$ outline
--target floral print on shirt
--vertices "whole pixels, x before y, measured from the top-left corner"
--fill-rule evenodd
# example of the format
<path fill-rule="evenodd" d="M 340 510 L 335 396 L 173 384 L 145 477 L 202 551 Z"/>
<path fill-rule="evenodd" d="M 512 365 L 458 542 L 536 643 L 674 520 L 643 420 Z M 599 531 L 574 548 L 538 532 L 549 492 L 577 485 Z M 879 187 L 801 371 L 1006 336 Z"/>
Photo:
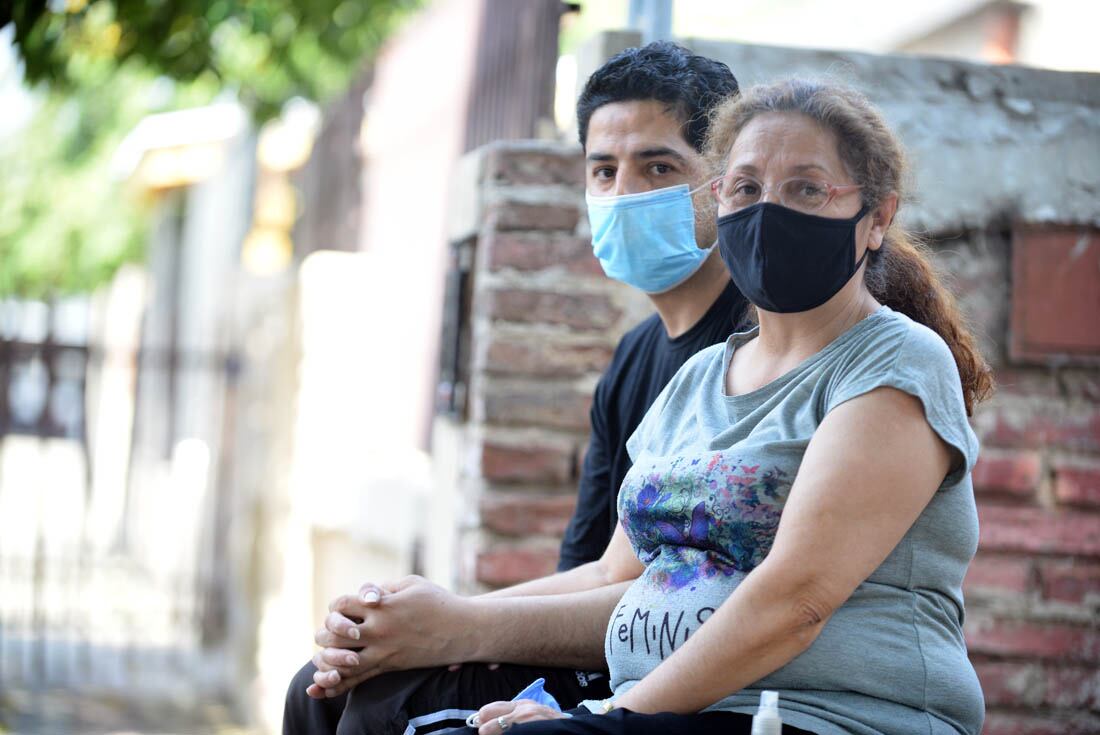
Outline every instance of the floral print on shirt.
<path fill-rule="evenodd" d="M 647 566 L 647 580 L 666 590 L 679 590 L 703 579 L 749 572 L 762 561 L 770 549 L 791 483 L 787 473 L 777 468 L 763 469 L 721 451 L 708 456 L 654 461 L 646 470 L 636 464 L 625 479 L 620 498 L 620 517 L 626 533 L 639 557 Z"/>

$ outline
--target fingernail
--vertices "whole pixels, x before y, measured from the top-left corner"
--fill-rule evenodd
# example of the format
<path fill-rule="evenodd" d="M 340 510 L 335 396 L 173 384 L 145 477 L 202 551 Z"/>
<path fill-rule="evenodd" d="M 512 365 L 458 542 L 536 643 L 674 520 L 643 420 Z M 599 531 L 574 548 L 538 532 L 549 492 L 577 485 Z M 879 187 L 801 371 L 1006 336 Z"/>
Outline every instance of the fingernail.
<path fill-rule="evenodd" d="M 348 630 L 348 637 L 356 640 L 360 640 L 360 632 L 358 628 L 353 627 Z"/>
<path fill-rule="evenodd" d="M 378 593 L 374 590 L 370 590 L 364 594 L 362 598 L 365 603 L 372 604 L 380 602 L 380 597 Z"/>
<path fill-rule="evenodd" d="M 357 665 L 359 662 L 358 656 L 351 654 L 347 656 L 345 660 L 348 665 Z"/>

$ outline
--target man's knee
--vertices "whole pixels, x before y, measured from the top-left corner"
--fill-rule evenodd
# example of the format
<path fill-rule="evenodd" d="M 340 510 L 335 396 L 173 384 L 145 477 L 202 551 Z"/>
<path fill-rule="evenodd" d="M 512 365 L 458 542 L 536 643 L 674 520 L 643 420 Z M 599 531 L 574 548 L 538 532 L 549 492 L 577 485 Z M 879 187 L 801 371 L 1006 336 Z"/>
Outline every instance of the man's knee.
<path fill-rule="evenodd" d="M 313 675 L 317 670 L 312 661 L 308 661 L 295 675 L 290 682 L 286 696 L 288 706 L 293 701 L 301 701 L 309 698 L 305 690 L 314 683 Z"/>
<path fill-rule="evenodd" d="M 312 698 L 306 693 L 306 689 L 313 683 L 313 675 L 316 669 L 311 661 L 301 668 L 292 679 L 287 691 L 284 706 L 283 729 L 284 735 L 322 735 L 326 733 L 335 733 L 347 698 L 346 694 L 338 697 L 317 700 Z"/>

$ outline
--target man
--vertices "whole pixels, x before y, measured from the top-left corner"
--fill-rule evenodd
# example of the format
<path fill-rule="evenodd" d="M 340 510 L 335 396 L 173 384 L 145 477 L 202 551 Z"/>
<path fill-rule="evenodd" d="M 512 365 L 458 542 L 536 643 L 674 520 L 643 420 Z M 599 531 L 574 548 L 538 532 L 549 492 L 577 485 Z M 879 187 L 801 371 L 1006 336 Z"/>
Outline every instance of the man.
<path fill-rule="evenodd" d="M 649 293 L 657 312 L 624 336 L 596 390 L 591 416 L 591 436 L 580 483 L 578 504 L 563 541 L 558 574 L 474 598 L 461 598 L 416 577 L 386 588 L 366 584 L 359 594 L 336 599 L 317 639 L 323 650 L 297 674 L 288 691 L 283 733 L 327 732 L 422 733 L 456 725 L 487 702 L 510 698 L 539 676 L 564 708 L 609 695 L 603 657 L 603 636 L 611 610 L 627 586 L 607 582 L 620 577 L 601 560 L 617 521 L 616 494 L 631 463 L 624 445 L 650 405 L 680 366 L 696 352 L 725 339 L 745 314 L 746 301 L 734 287 L 715 247 L 715 217 L 708 188 L 709 170 L 701 154 L 711 109 L 738 89 L 727 66 L 663 41 L 616 55 L 590 77 L 578 101 L 579 138 L 586 154 L 586 181 L 594 250 L 608 275 Z M 589 610 L 592 624 L 584 630 L 555 625 L 554 609 L 527 605 L 532 595 L 553 595 L 562 608 Z M 479 663 L 449 668 L 426 668 L 465 661 L 508 661 L 500 668 Z"/>

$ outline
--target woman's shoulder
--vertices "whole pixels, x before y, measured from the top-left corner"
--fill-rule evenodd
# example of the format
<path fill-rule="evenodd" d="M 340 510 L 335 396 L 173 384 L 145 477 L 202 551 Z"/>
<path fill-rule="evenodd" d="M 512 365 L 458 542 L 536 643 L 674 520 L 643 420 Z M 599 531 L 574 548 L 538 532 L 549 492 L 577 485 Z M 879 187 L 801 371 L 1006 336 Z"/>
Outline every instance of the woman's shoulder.
<path fill-rule="evenodd" d="M 932 329 L 902 313 L 883 306 L 869 318 L 870 322 L 859 338 L 850 345 L 849 352 L 859 356 L 867 365 L 875 365 L 881 370 L 898 369 L 918 372 L 946 370 L 958 373 L 951 351 L 944 339 Z"/>

